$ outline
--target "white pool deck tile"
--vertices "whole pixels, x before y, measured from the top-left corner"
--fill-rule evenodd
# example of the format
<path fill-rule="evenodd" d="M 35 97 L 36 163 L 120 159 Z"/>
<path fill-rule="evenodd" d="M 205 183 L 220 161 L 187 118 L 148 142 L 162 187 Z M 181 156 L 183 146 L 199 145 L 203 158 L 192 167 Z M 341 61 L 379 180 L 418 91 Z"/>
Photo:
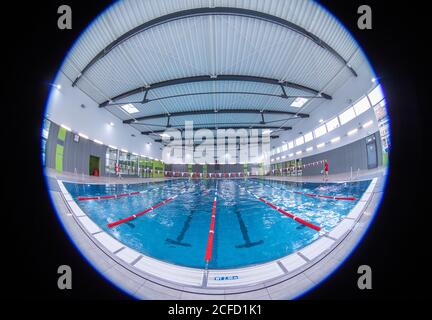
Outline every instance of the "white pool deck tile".
<path fill-rule="evenodd" d="M 182 267 L 173 265 L 163 262 L 145 256 L 141 256 L 143 257 L 133 266 L 142 271 L 163 279 L 177 283 L 182 284 L 194 286 L 201 286 L 203 280 L 204 272 L 203 270 Z"/>
<path fill-rule="evenodd" d="M 355 222 L 354 220 L 348 219 L 343 219 L 336 227 L 332 229 L 330 233 L 328 235 L 331 237 L 335 239 L 338 239 L 349 231 L 353 226 Z"/>
<path fill-rule="evenodd" d="M 130 248 L 126 247 L 120 251 L 116 253 L 117 258 L 118 257 L 127 263 L 131 264 L 134 261 L 138 258 L 141 254 Z"/>
<path fill-rule="evenodd" d="M 69 193 L 64 193 L 64 198 L 65 196 L 66 201 L 71 202 L 69 201 L 74 201 L 72 197 Z"/>
<path fill-rule="evenodd" d="M 290 272 L 294 271 L 302 266 L 307 263 L 307 261 L 297 254 L 293 253 L 295 254 L 292 254 L 279 260 L 282 264 L 287 270 L 289 272 Z"/>
<path fill-rule="evenodd" d="M 347 216 L 347 218 L 356 220 L 358 217 L 362 212 L 365 207 L 366 203 L 366 202 L 359 201 L 356 205 L 350 212 Z"/>
<path fill-rule="evenodd" d="M 77 218 L 79 219 L 79 220 L 85 228 L 90 234 L 93 234 L 97 232 L 101 231 L 101 230 L 91 219 L 86 216 L 82 217 Z"/>
<path fill-rule="evenodd" d="M 331 239 L 325 237 L 321 237 L 321 238 L 317 240 L 308 246 L 301 250 L 299 252 L 304 256 L 310 260 L 314 259 L 323 253 L 330 248 L 335 241 Z"/>
<path fill-rule="evenodd" d="M 123 247 L 124 247 L 124 245 L 106 233 L 104 232 L 102 232 L 95 235 L 94 236 L 102 245 L 112 253 L 117 251 Z"/>
<path fill-rule="evenodd" d="M 76 203 L 72 200 L 73 201 L 68 201 L 68 204 L 72 211 L 75 216 L 80 217 L 86 216 L 86 215 Z"/>
<path fill-rule="evenodd" d="M 258 283 L 284 275 L 283 271 L 276 262 L 268 263 L 267 264 L 244 268 L 239 269 L 219 270 L 210 270 L 208 274 L 208 278 L 207 287 L 227 287 L 245 285 L 252 285 Z"/>

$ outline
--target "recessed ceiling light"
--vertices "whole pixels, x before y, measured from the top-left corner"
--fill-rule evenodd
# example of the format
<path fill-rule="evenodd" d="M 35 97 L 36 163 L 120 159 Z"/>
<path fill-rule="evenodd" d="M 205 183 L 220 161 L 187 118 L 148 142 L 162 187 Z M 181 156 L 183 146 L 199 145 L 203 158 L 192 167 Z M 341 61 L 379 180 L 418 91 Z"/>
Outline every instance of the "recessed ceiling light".
<path fill-rule="evenodd" d="M 331 138 L 331 143 L 335 143 L 339 141 L 340 141 L 340 137 L 336 137 L 332 139 Z"/>
<path fill-rule="evenodd" d="M 122 105 L 121 108 L 125 111 L 130 114 L 138 113 L 140 111 L 132 104 L 124 104 L 126 105 Z"/>
<path fill-rule="evenodd" d="M 61 126 L 62 128 L 67 130 L 68 131 L 72 131 L 71 128 L 65 125 L 61 124 Z"/>
<path fill-rule="evenodd" d="M 321 143 L 317 145 L 317 148 L 321 148 L 325 146 L 325 143 Z"/>
<path fill-rule="evenodd" d="M 93 141 L 98 144 L 103 145 L 103 142 L 96 139 L 93 140 Z"/>
<path fill-rule="evenodd" d="M 319 123 L 323 123 L 324 121 L 325 120 L 321 119 L 320 118 Z"/>
<path fill-rule="evenodd" d="M 346 134 L 348 134 L 348 136 L 355 135 L 353 134 L 357 133 L 358 129 L 357 128 L 350 131 Z"/>
<path fill-rule="evenodd" d="M 55 86 L 57 87 L 56 88 L 59 90 L 63 87 L 59 84 Z"/>
<path fill-rule="evenodd" d="M 86 135 L 82 133 L 78 133 L 79 136 L 86 139 L 88 139 L 90 138 Z"/>
<path fill-rule="evenodd" d="M 306 98 L 299 97 L 295 99 L 291 105 L 293 107 L 300 108 L 309 100 Z"/>
<path fill-rule="evenodd" d="M 112 122 L 111 122 L 108 124 L 112 127 L 114 127 L 116 125 Z"/>
<path fill-rule="evenodd" d="M 363 128 L 366 128 L 372 125 L 373 123 L 373 121 L 371 120 L 367 122 L 363 125 Z"/>

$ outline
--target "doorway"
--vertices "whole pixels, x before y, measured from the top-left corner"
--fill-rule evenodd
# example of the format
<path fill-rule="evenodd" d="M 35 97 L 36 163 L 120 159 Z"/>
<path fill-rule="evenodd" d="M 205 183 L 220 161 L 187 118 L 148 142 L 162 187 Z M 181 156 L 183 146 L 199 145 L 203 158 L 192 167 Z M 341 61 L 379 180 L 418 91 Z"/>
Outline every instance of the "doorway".
<path fill-rule="evenodd" d="M 378 161 L 377 148 L 375 136 L 371 136 L 366 139 L 367 157 L 367 165 L 368 169 L 378 168 Z"/>
<path fill-rule="evenodd" d="M 89 164 L 89 175 L 92 176 L 99 176 L 100 174 L 100 158 L 92 155 L 90 155 Z"/>

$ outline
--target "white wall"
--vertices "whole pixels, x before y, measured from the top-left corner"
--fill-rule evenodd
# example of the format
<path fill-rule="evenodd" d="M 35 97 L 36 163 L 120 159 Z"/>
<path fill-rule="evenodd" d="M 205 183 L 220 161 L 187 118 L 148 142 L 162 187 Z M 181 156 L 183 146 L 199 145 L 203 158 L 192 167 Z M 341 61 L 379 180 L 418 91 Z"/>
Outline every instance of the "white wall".
<path fill-rule="evenodd" d="M 75 132 L 79 132 L 85 134 L 91 139 L 97 139 L 107 145 L 115 146 L 120 149 L 125 149 L 129 152 L 160 159 L 162 154 L 160 143 L 155 143 L 151 138 L 142 135 L 135 129 L 125 124 L 119 119 L 103 108 L 99 108 L 96 102 L 91 99 L 78 88 L 71 85 L 71 81 L 59 72 L 55 83 L 61 85 L 61 89 L 53 88 L 47 105 L 46 116 L 48 119 L 59 125 L 65 125 L 70 128 Z M 115 126 L 110 126 L 111 121 Z M 137 137 L 131 137 L 132 133 Z M 80 106 L 84 104 L 86 108 Z"/>

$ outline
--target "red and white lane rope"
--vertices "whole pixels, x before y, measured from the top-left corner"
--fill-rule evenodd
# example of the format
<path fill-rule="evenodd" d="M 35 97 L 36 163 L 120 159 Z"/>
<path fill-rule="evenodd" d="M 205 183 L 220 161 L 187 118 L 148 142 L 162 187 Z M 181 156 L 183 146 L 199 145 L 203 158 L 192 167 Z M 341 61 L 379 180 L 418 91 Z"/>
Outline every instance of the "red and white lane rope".
<path fill-rule="evenodd" d="M 210 261 L 212 257 L 213 243 L 214 240 L 215 222 L 216 215 L 217 201 L 218 196 L 217 187 L 216 188 L 215 195 L 212 208 L 212 212 L 210 226 L 205 256 L 205 259 L 207 266 Z"/>
<path fill-rule="evenodd" d="M 160 188 L 156 188 L 156 189 L 140 191 L 115 195 L 96 196 L 88 197 L 78 196 L 77 199 L 79 201 L 102 200 L 107 199 L 112 199 L 126 197 L 135 195 L 144 194 L 150 191 L 155 191 L 159 189 Z"/>
<path fill-rule="evenodd" d="M 285 191 L 291 193 L 308 196 L 308 197 L 312 197 L 324 199 L 337 200 L 353 201 L 360 200 L 357 198 L 352 196 L 348 197 L 340 196 L 335 195 L 337 196 L 324 195 L 309 193 L 294 191 L 277 187 L 268 185 L 265 185 L 265 186 L 276 189 L 277 190 Z M 257 183 L 259 182 L 255 182 L 253 183 Z"/>
<path fill-rule="evenodd" d="M 247 192 L 262 202 L 281 213 L 297 222 L 306 226 L 314 230 L 319 231 L 321 230 L 321 227 L 320 227 L 302 219 L 298 217 L 293 214 L 288 212 L 282 208 L 279 207 L 266 200 L 261 197 L 258 196 L 247 190 L 246 189 Z"/>
<path fill-rule="evenodd" d="M 124 223 L 135 219 L 156 209 L 162 206 L 175 199 L 180 195 L 187 191 L 183 191 L 182 193 L 176 195 L 156 204 L 156 205 L 150 207 L 145 210 L 138 213 L 119 220 L 108 224 L 107 227 L 112 228 L 119 225 Z"/>
<path fill-rule="evenodd" d="M 337 200 L 342 200 L 353 201 L 358 200 L 358 198 L 352 197 L 333 196 L 323 195 L 308 193 L 304 193 L 300 192 L 290 191 L 293 193 L 307 196 L 312 197 L 328 199 Z"/>

